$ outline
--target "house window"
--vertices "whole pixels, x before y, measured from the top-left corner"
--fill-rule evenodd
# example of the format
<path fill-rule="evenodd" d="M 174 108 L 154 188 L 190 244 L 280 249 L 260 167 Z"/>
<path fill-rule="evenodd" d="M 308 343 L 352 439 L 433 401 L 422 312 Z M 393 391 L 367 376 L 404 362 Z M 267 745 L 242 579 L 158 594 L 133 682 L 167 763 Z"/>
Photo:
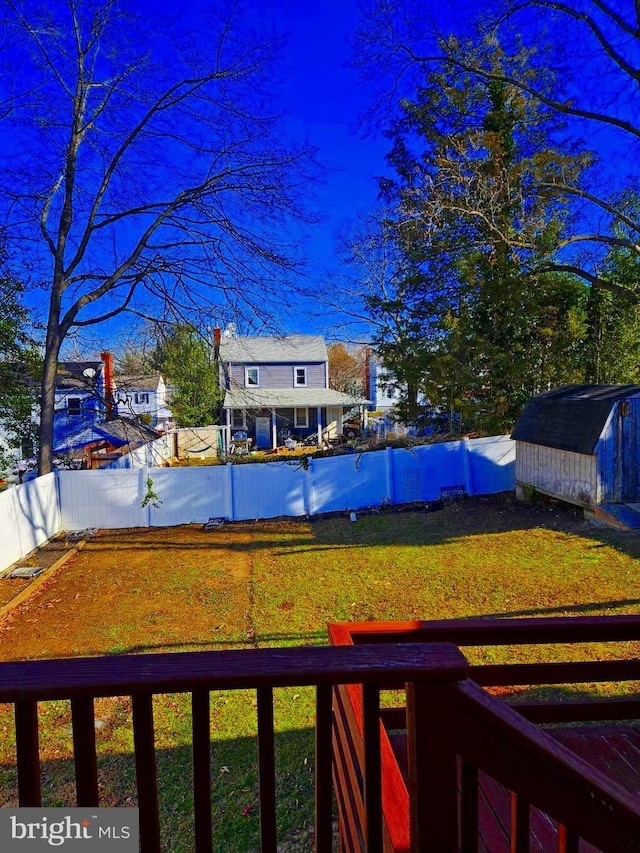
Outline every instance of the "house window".
<path fill-rule="evenodd" d="M 71 397 L 67 399 L 67 409 L 68 415 L 80 415 L 82 408 L 82 398 Z"/>
<path fill-rule="evenodd" d="M 231 421 L 233 429 L 242 429 L 246 428 L 245 411 L 238 409 L 234 409 L 232 412 L 232 416 Z"/>
<path fill-rule="evenodd" d="M 296 408 L 295 413 L 294 420 L 296 428 L 306 428 L 309 426 L 308 413 L 308 408 Z"/>
<path fill-rule="evenodd" d="M 245 387 L 259 387 L 259 367 L 245 367 Z"/>
<path fill-rule="evenodd" d="M 294 387 L 307 387 L 307 367 L 294 367 Z"/>
<path fill-rule="evenodd" d="M 135 404 L 142 404 L 149 405 L 149 393 L 135 393 Z"/>

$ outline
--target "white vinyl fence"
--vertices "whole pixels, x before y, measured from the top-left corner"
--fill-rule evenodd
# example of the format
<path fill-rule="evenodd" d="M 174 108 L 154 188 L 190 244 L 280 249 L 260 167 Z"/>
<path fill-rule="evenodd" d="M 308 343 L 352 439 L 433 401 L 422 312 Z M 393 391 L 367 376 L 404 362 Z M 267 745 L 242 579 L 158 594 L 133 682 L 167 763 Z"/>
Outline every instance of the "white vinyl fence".
<path fill-rule="evenodd" d="M 0 571 L 61 530 L 159 526 L 206 522 L 211 517 L 240 520 L 306 515 L 439 499 L 443 488 L 458 490 L 469 495 L 490 494 L 515 488 L 515 442 L 505 436 L 421 446 L 409 450 L 393 449 L 317 459 L 309 458 L 264 463 L 182 468 L 147 467 L 88 471 L 60 471 L 0 493 Z"/>
<path fill-rule="evenodd" d="M 310 458 L 251 464 L 232 464 L 192 468 L 165 468 L 145 467 L 132 470 L 62 471 L 58 472 L 62 529 L 72 530 L 94 527 L 110 528 L 142 526 L 161 526 L 205 522 L 211 517 L 239 520 L 308 515 L 417 501 L 430 501 L 440 498 L 442 488 L 457 487 L 468 495 L 487 494 L 513 489 L 515 473 L 515 443 L 505 436 L 420 446 L 410 450 L 393 449 L 317 459 Z M 157 500 L 150 500 L 143 508 L 149 480 Z"/>
<path fill-rule="evenodd" d="M 6 568 L 58 533 L 61 528 L 56 474 L 52 473 L 8 489 L 0 494 L 0 570 Z"/>

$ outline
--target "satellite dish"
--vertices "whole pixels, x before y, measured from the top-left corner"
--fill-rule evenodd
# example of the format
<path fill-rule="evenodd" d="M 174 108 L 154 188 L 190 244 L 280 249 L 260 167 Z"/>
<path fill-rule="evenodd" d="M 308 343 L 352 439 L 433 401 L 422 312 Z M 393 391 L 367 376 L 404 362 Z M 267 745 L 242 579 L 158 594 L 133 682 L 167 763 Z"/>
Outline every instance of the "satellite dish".
<path fill-rule="evenodd" d="M 96 371 L 94 368 L 88 367 L 83 372 L 83 376 L 87 378 L 88 379 L 93 379 L 96 375 Z"/>

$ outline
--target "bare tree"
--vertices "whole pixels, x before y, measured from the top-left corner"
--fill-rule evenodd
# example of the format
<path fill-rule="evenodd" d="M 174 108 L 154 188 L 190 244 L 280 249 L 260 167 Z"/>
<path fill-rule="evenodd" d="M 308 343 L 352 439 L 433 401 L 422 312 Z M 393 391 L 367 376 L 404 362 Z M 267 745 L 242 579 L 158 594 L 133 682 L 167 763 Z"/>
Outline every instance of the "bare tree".
<path fill-rule="evenodd" d="M 444 4 L 431 4 L 428 10 L 411 0 L 373 0 L 364 12 L 355 42 L 356 64 L 377 88 L 377 99 L 368 118 L 375 124 L 388 128 L 388 119 L 405 93 L 414 89 L 431 69 L 475 77 L 487 82 L 508 85 L 562 119 L 578 150 L 585 150 L 584 138 L 595 153 L 587 156 L 589 169 L 560 171 L 527 187 L 531 197 L 554 198 L 567 209 L 563 224 L 553 241 L 525 243 L 524 248 L 536 252 L 542 259 L 534 272 L 571 272 L 589 283 L 637 303 L 637 294 L 607 276 L 602 260 L 608 247 L 621 247 L 640 258 L 640 220 L 629 211 L 628 192 L 640 189 L 638 162 L 640 75 L 637 59 L 640 46 L 640 7 L 639 3 L 614 4 L 601 0 L 523 0 L 485 1 L 480 19 L 472 12 L 477 28 L 453 32 L 452 17 L 444 13 Z M 483 38 L 486 43 L 500 44 L 514 60 L 498 68 L 486 61 L 486 52 L 477 49 Z M 515 250 L 523 247 L 521 232 L 509 236 Z M 479 210 L 465 209 L 463 215 L 479 215 Z M 458 8 L 455 21 L 464 20 L 464 13 Z"/>
<path fill-rule="evenodd" d="M 29 265 L 33 276 L 48 292 L 40 435 L 39 473 L 51 471 L 55 372 L 61 345 L 69 334 L 133 308 L 143 291 L 157 313 L 167 303 L 176 315 L 220 309 L 224 303 L 262 315 L 266 309 L 265 292 L 273 292 L 297 269 L 296 248 L 305 207 L 296 200 L 303 197 L 313 172 L 311 151 L 282 142 L 280 117 L 269 91 L 280 42 L 250 31 L 235 3 L 197 19 L 189 12 L 190 30 L 176 21 L 149 22 L 126 11 L 130 6 L 117 0 L 53 0 L 46 7 L 23 0 L 5 0 L 4 33 L 10 44 L 4 55 L 3 103 L 11 103 L 1 124 L 0 187 L 4 233 L 13 246 L 14 261 Z M 23 85 L 20 97 L 13 95 L 18 68 Z"/>

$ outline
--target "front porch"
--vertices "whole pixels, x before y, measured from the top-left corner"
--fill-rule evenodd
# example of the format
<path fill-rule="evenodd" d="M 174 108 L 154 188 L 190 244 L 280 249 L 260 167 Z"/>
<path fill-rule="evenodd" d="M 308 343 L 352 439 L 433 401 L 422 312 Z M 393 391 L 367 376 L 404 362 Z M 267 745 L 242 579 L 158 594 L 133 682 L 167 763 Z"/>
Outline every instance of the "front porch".
<path fill-rule="evenodd" d="M 234 434 L 243 433 L 252 440 L 253 447 L 263 450 L 274 449 L 283 443 L 287 436 L 303 440 L 315 435 L 315 442 L 319 448 L 325 441 L 342 435 L 342 426 L 347 414 L 356 410 L 365 423 L 368 400 L 325 388 L 270 389 L 266 388 L 234 388 L 226 391 L 223 408 L 227 437 L 227 447 L 231 444 Z"/>
<path fill-rule="evenodd" d="M 354 406 L 316 406 L 314 407 L 291 407 L 251 409 L 225 409 L 227 447 L 233 444 L 234 436 L 245 434 L 255 449 L 262 450 L 272 450 L 284 444 L 288 440 L 299 443 L 313 441 L 317 447 L 323 447 L 327 443 L 344 435 L 343 424 Z M 361 418 L 366 419 L 366 408 L 361 411 Z"/>
<path fill-rule="evenodd" d="M 332 848 L 332 787 L 339 805 L 341 849 L 345 851 L 449 851 L 610 850 L 622 853 L 640 849 L 639 738 L 633 727 L 547 731 L 538 724 L 639 719 L 640 700 L 633 693 L 626 698 L 515 702 L 492 696 L 487 687 L 640 681 L 638 659 L 548 664 L 469 665 L 459 647 L 640 641 L 640 616 L 503 619 L 476 619 L 423 623 L 346 623 L 330 626 L 331 647 L 306 647 L 14 662 L 0 664 L 0 702 L 14 703 L 17 774 L 20 806 L 41 806 L 43 785 L 39 753 L 39 706 L 58 699 L 71 699 L 76 799 L 78 806 L 101 805 L 94 706 L 97 697 L 130 695 L 142 852 L 170 849 L 170 839 L 161 838 L 153 695 L 184 692 L 191 695 L 194 843 L 196 853 L 212 853 L 217 833 L 211 805 L 216 793 L 212 780 L 210 694 L 214 691 L 255 690 L 261 850 L 276 853 L 278 845 L 274 727 L 274 689 L 306 685 L 315 686 L 315 850 L 329 853 Z M 387 690 L 403 690 L 406 708 L 388 707 Z"/>

